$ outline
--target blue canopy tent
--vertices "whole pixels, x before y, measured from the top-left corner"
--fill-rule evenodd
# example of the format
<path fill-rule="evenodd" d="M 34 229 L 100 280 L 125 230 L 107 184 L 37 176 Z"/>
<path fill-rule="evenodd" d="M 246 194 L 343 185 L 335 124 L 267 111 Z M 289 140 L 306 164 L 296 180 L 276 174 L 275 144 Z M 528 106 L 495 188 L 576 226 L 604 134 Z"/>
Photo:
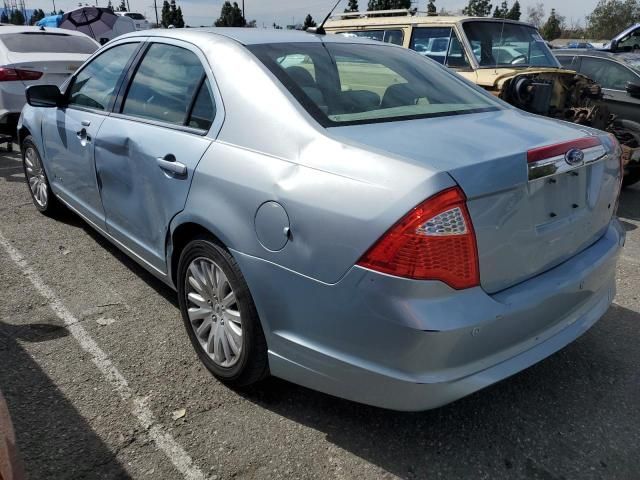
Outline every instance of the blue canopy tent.
<path fill-rule="evenodd" d="M 58 27 L 60 24 L 62 20 L 62 15 L 53 15 L 45 17 L 37 22 L 36 21 L 36 26 L 49 27 Z"/>

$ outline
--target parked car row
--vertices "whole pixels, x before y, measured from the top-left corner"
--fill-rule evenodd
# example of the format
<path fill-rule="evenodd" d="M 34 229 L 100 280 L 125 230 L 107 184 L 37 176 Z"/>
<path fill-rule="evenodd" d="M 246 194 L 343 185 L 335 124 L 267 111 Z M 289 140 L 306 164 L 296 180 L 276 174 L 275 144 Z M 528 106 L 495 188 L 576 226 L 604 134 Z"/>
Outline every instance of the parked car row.
<path fill-rule="evenodd" d="M 36 209 L 50 216 L 68 207 L 158 279 L 175 289 L 187 334 L 202 363 L 223 383 L 245 387 L 271 374 L 337 396 L 387 408 L 417 411 L 442 405 L 505 378 L 541 360 L 578 337 L 604 314 L 614 297 L 616 263 L 626 235 L 615 215 L 622 179 L 621 150 L 614 136 L 587 126 L 556 121 L 518 110 L 439 64 L 389 42 L 334 35 L 232 28 L 154 30 L 126 35 L 106 44 L 61 85 L 30 85 L 17 129 L 27 184 Z M 498 24 L 460 21 L 448 25 L 450 40 L 441 64 L 465 63 L 465 74 L 511 95 L 532 95 L 527 104 L 551 114 L 549 83 L 566 80 L 554 57 L 535 38 L 535 30 L 515 23 L 505 29 L 518 55 L 508 60 L 492 46 Z M 529 87 L 505 85 L 523 73 L 517 68 L 534 65 Z M 571 92 L 592 95 L 589 80 L 578 78 L 584 88 Z M 412 36 L 401 27 L 405 47 Z"/>

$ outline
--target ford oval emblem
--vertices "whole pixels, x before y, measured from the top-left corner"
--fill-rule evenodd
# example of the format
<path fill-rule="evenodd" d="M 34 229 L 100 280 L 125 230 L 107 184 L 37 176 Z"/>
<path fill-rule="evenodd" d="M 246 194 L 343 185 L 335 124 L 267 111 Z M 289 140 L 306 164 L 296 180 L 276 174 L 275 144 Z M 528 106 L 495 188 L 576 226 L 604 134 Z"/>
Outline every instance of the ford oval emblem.
<path fill-rule="evenodd" d="M 565 153 L 565 162 L 571 166 L 574 166 L 582 164 L 584 160 L 584 153 L 582 150 L 574 148 Z"/>

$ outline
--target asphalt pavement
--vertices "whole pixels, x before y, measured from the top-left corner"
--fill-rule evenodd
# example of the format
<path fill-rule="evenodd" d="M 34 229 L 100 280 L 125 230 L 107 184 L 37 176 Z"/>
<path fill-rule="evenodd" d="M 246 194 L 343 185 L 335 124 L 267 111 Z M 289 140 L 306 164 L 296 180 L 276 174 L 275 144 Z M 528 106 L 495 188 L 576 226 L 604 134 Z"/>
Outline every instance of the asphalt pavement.
<path fill-rule="evenodd" d="M 30 479 L 140 479 L 415 478 L 640 479 L 640 186 L 623 192 L 619 213 L 629 236 L 618 272 L 618 296 L 608 313 L 582 338 L 541 363 L 502 382 L 445 407 L 421 413 L 401 413 L 355 404 L 272 378 L 249 392 L 234 391 L 220 384 L 200 365 L 183 329 L 174 293 L 149 275 L 70 212 L 54 220 L 38 213 L 31 203 L 18 154 L 1 153 L 0 162 L 0 384 L 13 418 L 20 447 Z"/>

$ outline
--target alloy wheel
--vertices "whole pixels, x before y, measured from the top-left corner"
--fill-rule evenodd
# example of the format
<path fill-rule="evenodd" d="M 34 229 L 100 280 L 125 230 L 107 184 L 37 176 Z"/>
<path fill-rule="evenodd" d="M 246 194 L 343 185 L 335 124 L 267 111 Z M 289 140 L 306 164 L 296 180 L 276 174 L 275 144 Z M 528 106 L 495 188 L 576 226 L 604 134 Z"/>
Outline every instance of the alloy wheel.
<path fill-rule="evenodd" d="M 195 259 L 189 264 L 185 281 L 185 291 L 188 317 L 192 328 L 201 347 L 216 365 L 227 368 L 234 366 L 238 362 L 243 346 L 243 334 L 242 321 L 236 296 L 227 277 L 219 265 L 208 258 L 200 257 Z"/>
<path fill-rule="evenodd" d="M 43 167 L 38 154 L 33 147 L 28 147 L 25 151 L 25 162 L 27 179 L 35 202 L 42 208 L 46 208 L 48 200 L 48 187 Z"/>

